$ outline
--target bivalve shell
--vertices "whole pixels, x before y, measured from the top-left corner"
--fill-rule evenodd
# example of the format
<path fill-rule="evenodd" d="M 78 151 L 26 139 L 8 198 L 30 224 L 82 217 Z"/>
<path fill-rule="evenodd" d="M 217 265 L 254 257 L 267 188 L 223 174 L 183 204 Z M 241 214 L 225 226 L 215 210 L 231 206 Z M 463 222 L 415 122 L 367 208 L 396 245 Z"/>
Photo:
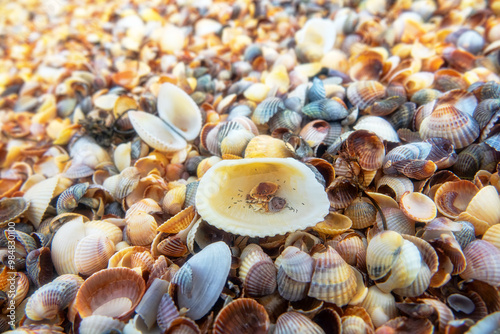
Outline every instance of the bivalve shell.
<path fill-rule="evenodd" d="M 322 328 L 307 317 L 297 312 L 286 312 L 279 316 L 277 320 L 274 332 L 276 334 L 323 334 L 325 333 Z"/>
<path fill-rule="evenodd" d="M 278 274 L 277 278 L 278 290 L 281 296 L 286 299 L 292 301 L 297 301 L 306 297 L 308 287 L 312 277 L 314 265 L 314 261 L 310 255 L 293 246 L 290 246 L 285 249 L 281 255 L 281 261 L 278 266 Z"/>
<path fill-rule="evenodd" d="M 214 324 L 214 334 L 262 334 L 267 333 L 270 325 L 269 317 L 264 307 L 253 299 L 245 298 L 240 298 L 225 306 L 219 313 L 216 318 Z"/>
<path fill-rule="evenodd" d="M 422 222 L 428 222 L 435 218 L 437 214 L 437 209 L 435 203 L 427 196 L 421 193 L 413 192 L 406 192 L 401 198 L 400 203 L 400 207 L 407 217 L 415 221 Z"/>
<path fill-rule="evenodd" d="M 488 242 L 483 240 L 475 240 L 466 247 L 464 251 L 467 263 L 465 270 L 459 275 L 464 279 L 474 279 L 482 281 L 494 286 L 500 286 L 500 267 L 497 260 L 500 256 L 500 250 Z"/>

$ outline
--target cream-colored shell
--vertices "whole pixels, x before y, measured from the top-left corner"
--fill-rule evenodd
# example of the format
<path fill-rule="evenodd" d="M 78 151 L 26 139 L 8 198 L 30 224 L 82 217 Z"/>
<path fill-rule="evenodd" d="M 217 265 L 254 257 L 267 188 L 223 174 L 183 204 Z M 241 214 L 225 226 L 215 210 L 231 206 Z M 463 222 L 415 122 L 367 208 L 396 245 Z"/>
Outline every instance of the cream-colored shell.
<path fill-rule="evenodd" d="M 214 166 L 204 175 L 199 184 L 196 197 L 196 208 L 199 213 L 208 223 L 226 231 L 236 234 L 257 237 L 272 236 L 310 227 L 323 220 L 329 211 L 330 203 L 322 185 L 316 181 L 314 174 L 307 166 L 293 159 L 255 158 L 257 159 L 224 160 Z M 280 187 L 275 195 L 286 199 L 286 207 L 277 212 L 254 211 L 246 202 L 246 197 L 254 186 L 264 181 L 276 182 Z"/>

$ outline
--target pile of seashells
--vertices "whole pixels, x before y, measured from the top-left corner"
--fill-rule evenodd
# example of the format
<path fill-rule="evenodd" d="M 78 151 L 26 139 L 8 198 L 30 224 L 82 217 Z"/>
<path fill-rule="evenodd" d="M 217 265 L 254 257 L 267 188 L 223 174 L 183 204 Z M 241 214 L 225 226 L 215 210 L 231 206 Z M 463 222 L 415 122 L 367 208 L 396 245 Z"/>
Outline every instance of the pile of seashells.
<path fill-rule="evenodd" d="M 19 333 L 345 333 L 493 333 L 500 325 L 500 1 L 473 0 L 365 0 L 105 1 L 21 0 L 0 2 L 0 309 L 0 332 Z"/>

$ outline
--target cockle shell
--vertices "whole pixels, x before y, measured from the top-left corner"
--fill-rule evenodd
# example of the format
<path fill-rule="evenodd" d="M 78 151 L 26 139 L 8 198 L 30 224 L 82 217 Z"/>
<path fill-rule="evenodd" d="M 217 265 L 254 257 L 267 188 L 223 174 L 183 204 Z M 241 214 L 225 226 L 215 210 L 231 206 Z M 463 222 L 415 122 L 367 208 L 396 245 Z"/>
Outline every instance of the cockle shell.
<path fill-rule="evenodd" d="M 224 286 L 230 269 L 231 261 L 231 253 L 229 248 L 224 242 L 220 241 L 211 244 L 195 255 L 186 262 L 176 274 L 173 281 L 178 286 L 179 292 L 177 295 L 179 309 L 184 307 L 190 310 L 185 314 L 192 319 L 197 320 L 204 316 L 212 307 L 217 300 Z"/>
<path fill-rule="evenodd" d="M 464 252 L 467 262 L 466 269 L 459 275 L 464 279 L 474 279 L 482 281 L 494 286 L 500 286 L 500 267 L 497 262 L 497 260 L 500 255 L 500 250 L 488 242 L 481 240 L 475 240 L 468 245 L 465 249 Z"/>
<path fill-rule="evenodd" d="M 132 269 L 124 268 L 112 268 L 102 270 L 87 278 L 79 290 L 75 300 L 75 306 L 81 317 L 85 318 L 92 315 L 101 315 L 110 316 L 122 320 L 127 320 L 139 303 L 145 291 L 145 283 L 142 277 Z"/>
<path fill-rule="evenodd" d="M 276 269 L 270 257 L 262 251 L 258 245 L 250 244 L 243 250 L 241 258 L 241 264 L 239 270 L 239 277 L 244 283 L 244 287 L 249 296 L 258 297 L 271 294 L 276 290 Z M 245 252 L 250 247 L 255 245 L 255 249 L 249 250 Z"/>
<path fill-rule="evenodd" d="M 379 327 L 386 322 L 391 319 L 397 316 L 398 313 L 394 296 L 390 293 L 384 293 L 375 285 L 368 288 L 368 293 L 366 297 L 361 304 L 371 316 L 371 319 L 375 327 Z"/>
<path fill-rule="evenodd" d="M 78 272 L 83 275 L 88 276 L 102 269 L 106 268 L 109 258 L 115 253 L 115 243 L 104 235 L 92 234 L 85 237 L 81 240 L 78 243 L 75 250 L 74 259 L 75 265 Z"/>
<path fill-rule="evenodd" d="M 61 311 L 67 307 L 73 301 L 83 282 L 82 278 L 76 275 L 69 274 L 67 275 L 61 275 L 50 283 L 43 286 L 32 295 L 28 301 L 25 312 L 27 317 L 33 320 L 53 319 L 59 311 Z"/>
<path fill-rule="evenodd" d="M 304 315 L 297 312 L 286 312 L 281 315 L 277 319 L 274 333 L 279 334 L 297 334 L 301 333 L 308 334 L 323 334 L 325 333 L 321 327 Z"/>
<path fill-rule="evenodd" d="M 434 201 L 440 213 L 450 218 L 454 219 L 458 217 L 461 212 L 465 211 L 469 203 L 479 190 L 472 182 L 465 180 L 460 181 L 448 182 L 444 183 L 438 188 L 434 197 Z"/>
<path fill-rule="evenodd" d="M 59 181 L 59 177 L 53 177 L 42 181 L 29 188 L 24 195 L 25 200 L 30 203 L 29 207 L 26 213 L 26 216 L 34 226 L 36 228 L 38 227 L 49 204 L 53 196 Z"/>
<path fill-rule="evenodd" d="M 482 188 L 472 199 L 467 206 L 466 211 L 459 214 L 458 219 L 468 221 L 474 225 L 476 235 L 481 235 L 492 225 L 498 224 L 500 221 L 500 197 L 495 187 L 490 185 Z"/>
<path fill-rule="evenodd" d="M 101 333 L 109 331 L 122 331 L 126 324 L 121 321 L 108 316 L 98 315 L 93 315 L 82 319 L 80 324 L 79 333 L 84 334 L 88 334 Z"/>
<path fill-rule="evenodd" d="M 297 31 L 295 38 L 298 45 L 304 44 L 307 45 L 313 45 L 317 47 L 324 53 L 328 52 L 333 46 L 335 42 L 335 37 L 336 35 L 334 22 L 330 20 L 317 18 L 313 18 L 308 20 L 301 30 Z"/>
<path fill-rule="evenodd" d="M 359 282 L 356 270 L 349 266 L 335 250 L 328 246 L 326 252 L 321 254 L 317 257 L 309 291 L 308 296 L 328 302 L 334 303 L 341 307 L 347 304 L 351 301 L 358 291 L 358 286 Z"/>
<path fill-rule="evenodd" d="M 435 203 L 427 196 L 421 193 L 413 192 L 406 192 L 401 198 L 400 203 L 400 207 L 407 217 L 415 221 L 424 222 L 430 221 L 436 217 L 437 213 L 437 209 Z"/>
<path fill-rule="evenodd" d="M 269 317 L 264 307 L 253 299 L 247 298 L 239 298 L 225 306 L 219 313 L 216 318 L 214 324 L 214 334 L 263 334 L 268 333 L 269 323 Z"/>
<path fill-rule="evenodd" d="M 196 206 L 199 213 L 207 222 L 221 229 L 235 234 L 261 237 L 282 234 L 315 225 L 328 214 L 329 202 L 323 187 L 317 181 L 312 171 L 305 165 L 293 159 L 255 158 L 257 159 L 225 160 L 220 162 L 209 170 L 200 181 L 196 196 Z M 269 181 L 280 185 L 275 195 L 286 199 L 286 207 L 276 212 L 268 212 L 256 211 L 249 206 L 246 197 L 257 184 L 265 181 Z M 246 175 L 242 179 L 241 175 Z"/>
<path fill-rule="evenodd" d="M 310 255 L 293 246 L 290 246 L 285 249 L 281 255 L 281 260 L 278 266 L 278 277 L 277 275 L 278 290 L 281 296 L 286 299 L 292 301 L 302 300 L 307 294 L 307 290 L 313 274 L 314 262 Z"/>

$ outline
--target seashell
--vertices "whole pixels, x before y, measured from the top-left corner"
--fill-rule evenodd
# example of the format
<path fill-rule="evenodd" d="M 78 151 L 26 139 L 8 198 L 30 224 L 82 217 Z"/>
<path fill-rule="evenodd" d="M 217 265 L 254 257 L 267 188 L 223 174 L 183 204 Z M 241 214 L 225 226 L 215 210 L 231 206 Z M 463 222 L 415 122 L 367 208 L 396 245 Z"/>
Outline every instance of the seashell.
<path fill-rule="evenodd" d="M 125 230 L 128 240 L 134 245 L 141 246 L 145 246 L 151 244 L 156 234 L 157 225 L 156 221 L 153 216 L 141 211 L 137 211 L 125 219 L 127 224 Z"/>
<path fill-rule="evenodd" d="M 172 234 L 177 233 L 187 228 L 191 223 L 196 216 L 195 210 L 193 206 L 190 206 L 185 209 L 181 211 L 174 216 L 169 219 L 164 223 L 157 228 L 157 231 Z"/>
<path fill-rule="evenodd" d="M 60 195 L 58 199 L 56 209 L 57 207 L 57 213 L 60 214 L 71 211 L 77 207 L 79 201 L 85 194 L 89 186 L 89 182 L 85 183 L 81 183 L 73 186 L 67 189 Z"/>
<path fill-rule="evenodd" d="M 476 323 L 468 329 L 467 333 L 473 334 L 488 333 L 493 333 L 498 329 L 498 325 L 500 321 L 500 312 L 494 312 L 485 317 Z"/>
<path fill-rule="evenodd" d="M 79 241 L 75 249 L 74 258 L 75 266 L 78 272 L 83 275 L 89 276 L 98 271 L 107 267 L 109 258 L 115 253 L 115 245 L 112 240 L 108 239 L 105 235 L 90 234 Z"/>
<path fill-rule="evenodd" d="M 500 285 L 500 271 L 495 264 L 495 258 L 498 257 L 500 251 L 493 245 L 486 241 L 482 240 L 474 240 L 464 249 L 464 254 L 466 258 L 467 265 L 464 271 L 459 275 L 464 279 L 474 279 L 482 281 L 494 286 Z"/>
<path fill-rule="evenodd" d="M 334 99 L 322 99 L 310 103 L 304 106 L 301 111 L 305 115 L 314 119 L 321 119 L 327 121 L 340 121 L 348 116 L 348 112 L 345 106 L 341 103 Z"/>
<path fill-rule="evenodd" d="M 30 188 L 26 191 L 23 197 L 26 201 L 30 203 L 28 208 L 25 214 L 26 217 L 37 229 L 49 204 L 53 196 L 59 181 L 59 177 L 53 177 L 42 181 L 36 184 Z"/>
<path fill-rule="evenodd" d="M 393 266 L 396 262 L 401 252 L 404 243 L 404 239 L 397 232 L 389 231 L 383 231 L 375 236 L 370 242 L 367 249 L 367 258 L 366 256 L 368 274 L 374 281 L 382 278 L 388 274 Z"/>
<path fill-rule="evenodd" d="M 304 165 L 292 159 L 263 159 L 224 160 L 208 171 L 206 175 L 201 179 L 196 196 L 196 204 L 199 214 L 209 223 L 224 230 L 241 235 L 258 236 L 262 237 L 268 235 L 280 234 L 313 225 L 322 220 L 327 213 L 329 204 L 326 196 L 318 199 L 318 194 L 324 193 L 321 185 L 316 180 L 313 173 Z M 286 206 L 296 210 L 288 210 L 279 209 L 270 215 L 266 210 L 264 201 L 262 207 L 258 200 L 246 197 L 255 186 L 264 181 L 269 181 L 279 185 L 279 189 L 274 198 L 278 196 L 286 201 Z M 233 178 L 238 178 L 244 170 L 246 177 L 243 183 L 239 182 L 237 187 L 234 187 Z M 307 203 L 307 199 L 310 193 L 314 193 L 314 203 Z M 222 199 L 226 199 L 225 204 L 215 204 Z M 301 207 L 308 208 L 308 212 L 302 212 Z M 293 195 L 300 191 L 300 199 Z M 298 186 L 299 182 L 304 182 L 304 186 Z M 261 229 L 259 224 L 265 225 L 265 229 Z"/>
<path fill-rule="evenodd" d="M 294 133 L 296 133 L 300 130 L 300 126 L 302 121 L 302 116 L 297 112 L 287 109 L 276 112 L 277 113 L 269 120 L 268 124 L 271 131 L 274 131 L 278 129 L 283 128 L 288 129 Z"/>
<path fill-rule="evenodd" d="M 325 87 L 322 80 L 321 80 L 317 78 L 313 78 L 313 82 L 311 86 L 307 92 L 307 99 L 311 102 L 324 99 L 326 98 L 326 94 Z"/>
<path fill-rule="evenodd" d="M 264 135 L 260 135 L 251 139 L 247 146 L 245 150 L 244 158 L 281 158 L 292 157 L 292 152 L 288 149 L 283 141 L 269 136 Z"/>
<path fill-rule="evenodd" d="M 425 159 L 433 161 L 436 165 L 438 169 L 448 168 L 455 164 L 457 160 L 457 155 L 451 142 L 443 138 L 432 138 L 425 141 L 432 144 L 431 150 Z"/>
<path fill-rule="evenodd" d="M 185 185 L 180 185 L 168 191 L 163 199 L 162 204 L 163 211 L 169 213 L 170 215 L 174 215 L 180 212 L 183 206 L 185 201 L 186 187 Z"/>
<path fill-rule="evenodd" d="M 340 209 L 348 207 L 353 200 L 357 197 L 358 193 L 358 188 L 351 182 L 347 178 L 339 177 L 334 180 L 326 190 L 330 204 L 334 209 Z"/>
<path fill-rule="evenodd" d="M 342 333 L 350 334 L 359 333 L 365 333 L 363 334 L 373 333 L 373 328 L 371 328 L 367 325 L 363 319 L 357 316 L 343 316 L 342 319 L 342 328 L 341 326 Z"/>
<path fill-rule="evenodd" d="M 389 293 L 384 293 L 375 285 L 368 288 L 368 293 L 366 297 L 360 305 L 369 313 L 374 326 L 379 327 L 381 326 L 389 320 L 395 318 L 398 313 L 395 300 L 393 295 Z"/>
<path fill-rule="evenodd" d="M 398 130 L 404 128 L 409 128 L 412 122 L 416 109 L 416 104 L 412 102 L 404 102 L 396 111 L 389 115 L 388 120 L 390 122 L 394 129 Z"/>
<path fill-rule="evenodd" d="M 344 210 L 344 214 L 350 218 L 352 222 L 352 228 L 358 229 L 362 229 L 370 226 L 374 224 L 377 212 L 375 208 L 372 204 L 362 200 L 363 199 L 356 199 Z"/>
<path fill-rule="evenodd" d="M 303 45 L 303 44 L 307 46 L 311 45 L 316 47 L 323 53 L 325 53 L 332 49 L 333 45 L 335 44 L 335 40 L 336 34 L 331 32 L 335 32 L 335 26 L 333 21 L 327 19 L 313 18 L 308 20 L 300 30 L 296 32 L 295 37 L 298 46 Z"/>
<path fill-rule="evenodd" d="M 382 72 L 383 67 L 384 57 L 381 53 L 368 49 L 358 54 L 349 60 L 350 65 L 349 76 L 355 81 L 364 81 L 377 80 Z"/>
<path fill-rule="evenodd" d="M 385 148 L 381 140 L 375 133 L 364 130 L 357 130 L 350 134 L 346 141 L 347 150 L 350 155 L 358 158 L 358 163 L 363 170 L 370 171 L 375 171 L 382 167 L 385 155 Z"/>
<path fill-rule="evenodd" d="M 185 148 L 187 144 L 183 137 L 182 137 L 174 131 L 165 123 L 155 116 L 141 111 L 129 111 L 127 114 L 135 130 L 142 140 L 152 147 L 160 151 L 167 152 L 173 152 L 181 150 Z"/>
<path fill-rule="evenodd" d="M 139 303 L 145 291 L 145 283 L 142 277 L 132 269 L 126 268 L 109 268 L 97 272 L 85 280 L 85 281 L 76 295 L 75 304 L 74 304 L 81 318 L 85 318 L 94 315 L 100 315 L 109 316 L 121 320 L 127 320 Z"/>
<path fill-rule="evenodd" d="M 117 331 L 121 331 L 125 328 L 125 323 L 111 317 L 99 315 L 93 315 L 82 319 L 80 324 L 79 333 L 84 334 L 102 333 L 106 332 Z"/>
<path fill-rule="evenodd" d="M 401 234 L 415 235 L 415 223 L 406 216 L 401 210 L 393 208 L 383 208 L 382 213 L 384 214 L 388 230 L 394 231 Z M 376 213 L 376 224 L 379 230 L 383 230 L 384 229 L 380 213 Z"/>
<path fill-rule="evenodd" d="M 450 218 L 455 219 L 458 217 L 461 212 L 465 211 L 469 203 L 479 190 L 477 188 L 472 182 L 465 180 L 461 181 L 445 182 L 438 188 L 434 197 L 434 201 L 440 213 Z"/>
<path fill-rule="evenodd" d="M 157 320 L 157 310 L 159 310 L 160 302 L 163 296 L 168 292 L 169 282 L 159 279 L 154 279 L 152 283 L 147 290 L 138 306 L 136 307 L 135 311 L 142 319 L 148 328 L 151 329 L 155 324 Z"/>
<path fill-rule="evenodd" d="M 168 293 L 164 293 L 162 296 L 158 307 L 157 320 L 158 327 L 163 331 L 168 329 L 172 321 L 179 317 L 180 315 L 172 299 Z"/>
<path fill-rule="evenodd" d="M 385 87 L 377 81 L 371 80 L 364 81 L 358 81 L 350 84 L 347 90 L 347 97 L 350 102 L 361 110 L 363 110 L 374 103 L 376 101 L 381 99 L 385 97 L 386 93 Z"/>
<path fill-rule="evenodd" d="M 315 120 L 306 124 L 301 130 L 299 135 L 312 147 L 316 147 L 324 141 L 328 134 L 330 129 L 330 126 L 328 122 L 321 120 Z"/>
<path fill-rule="evenodd" d="M 249 298 L 240 298 L 228 304 L 220 311 L 215 320 L 214 325 L 214 333 L 263 333 L 267 333 L 269 328 L 269 317 L 264 307 L 254 300 Z"/>
<path fill-rule="evenodd" d="M 492 225 L 497 224 L 500 220 L 500 198 L 494 186 L 486 186 L 479 190 L 479 191 L 472 199 L 469 203 L 465 211 L 458 216 L 458 220 L 464 220 L 468 221 L 474 225 L 476 235 L 481 235 Z"/>
<path fill-rule="evenodd" d="M 250 251 L 243 257 L 244 249 L 241 257 L 241 264 L 239 270 L 239 277 L 244 283 L 244 287 L 246 292 L 249 296 L 258 297 L 272 294 L 276 288 L 276 269 L 270 257 L 261 250 L 257 249 L 253 251 Z M 248 249 L 251 244 L 245 248 Z"/>
<path fill-rule="evenodd" d="M 479 127 L 476 121 L 467 114 L 450 105 L 444 104 L 436 107 L 430 116 L 425 118 L 421 123 L 419 132 L 421 137 L 425 139 L 436 137 L 445 138 L 451 141 L 454 147 L 458 149 L 466 147 L 479 137 Z"/>
<path fill-rule="evenodd" d="M 413 192 L 413 184 L 407 177 L 403 176 L 395 176 L 385 175 L 377 181 L 377 185 L 376 190 L 381 193 L 386 194 L 394 199 L 399 202 L 403 194 L 407 191 Z"/>
<path fill-rule="evenodd" d="M 25 309 L 25 313 L 28 318 L 36 321 L 46 319 L 53 319 L 58 313 L 66 308 L 72 302 L 83 283 L 83 279 L 76 275 L 69 274 L 67 275 L 61 275 L 51 282 L 38 289 L 29 299 Z"/>
<path fill-rule="evenodd" d="M 490 227 L 488 229 L 484 234 L 482 238 L 482 240 L 486 241 L 498 248 L 500 249 L 500 241 L 498 237 L 498 234 L 500 229 L 500 225 L 497 224 Z"/>
<path fill-rule="evenodd" d="M 338 213 L 332 212 L 327 215 L 323 221 L 317 224 L 313 228 L 314 231 L 328 235 L 334 235 L 342 233 L 348 230 L 352 226 L 352 222 L 350 218 L 344 215 Z"/>
<path fill-rule="evenodd" d="M 291 333 L 296 334 L 300 333 L 309 334 L 321 334 L 325 333 L 322 328 L 307 317 L 297 312 L 286 312 L 281 315 L 277 319 L 275 328 L 274 333 L 279 334 Z"/>
<path fill-rule="evenodd" d="M 314 261 L 308 254 L 293 246 L 288 246 L 281 255 L 281 261 L 278 267 L 278 274 L 277 278 L 278 290 L 281 296 L 286 299 L 292 301 L 297 301 L 306 297 L 308 288 L 312 277 L 314 265 Z"/>
<path fill-rule="evenodd" d="M 413 192 L 409 192 L 402 195 L 400 202 L 400 207 L 401 209 L 407 217 L 415 221 L 422 222 L 426 222 L 430 221 L 435 218 L 437 213 L 437 209 L 435 203 L 427 196 L 421 193 Z"/>
<path fill-rule="evenodd" d="M 303 161 L 307 164 L 309 164 L 313 166 L 321 175 L 324 181 L 325 181 L 325 185 L 329 185 L 335 178 L 335 172 L 334 167 L 330 163 L 323 159 L 317 158 L 305 158 Z"/>
<path fill-rule="evenodd" d="M 485 99 L 478 103 L 474 111 L 473 115 L 474 119 L 478 122 L 480 129 L 482 129 L 489 123 L 493 116 L 497 113 L 500 108 L 500 101 L 497 99 Z"/>
<path fill-rule="evenodd" d="M 251 132 L 243 129 L 238 130 L 232 130 L 220 143 L 220 150 L 222 155 L 228 154 L 232 154 L 238 156 L 242 156 L 244 153 L 246 147 L 250 141 L 254 136 Z"/>
<path fill-rule="evenodd" d="M 430 160 L 418 159 L 412 160 L 408 159 L 394 162 L 391 161 L 386 164 L 387 170 L 392 169 L 398 173 L 414 179 L 421 180 L 426 179 L 432 176 L 437 169 L 437 165 Z"/>
<path fill-rule="evenodd" d="M 30 203 L 21 197 L 15 197 L 13 198 L 4 198 L 0 200 L 0 227 L 7 223 L 14 220 L 28 210 Z"/>
<path fill-rule="evenodd" d="M 204 316 L 212 307 L 217 300 L 224 286 L 230 269 L 231 259 L 231 254 L 228 246 L 223 242 L 215 242 L 204 248 L 201 252 L 196 254 L 186 262 L 176 274 L 173 281 L 178 287 L 180 293 L 177 295 L 179 308 L 188 308 L 190 310 L 185 314 L 192 319 L 197 320 Z"/>
<path fill-rule="evenodd" d="M 461 34 L 456 43 L 457 47 L 465 50 L 475 55 L 481 52 L 484 46 L 484 40 L 483 36 L 476 31 L 471 29 L 472 30 L 468 30 Z"/>
<path fill-rule="evenodd" d="M 471 241 L 475 240 L 475 233 L 474 226 L 470 223 L 466 221 L 454 221 L 458 224 L 462 226 L 461 227 L 460 231 L 452 231 L 452 232 L 460 246 L 461 249 L 465 249 L 465 248 Z"/>
<path fill-rule="evenodd" d="M 195 334 L 199 334 L 201 333 L 199 328 L 197 324 L 192 320 L 188 318 L 184 317 L 178 317 L 171 322 L 165 333 L 178 333 Z"/>
<path fill-rule="evenodd" d="M 354 127 L 355 130 L 367 130 L 372 132 L 382 139 L 391 142 L 400 142 L 399 138 L 396 132 L 390 123 L 383 118 L 378 116 L 361 116 L 358 120 Z"/>
<path fill-rule="evenodd" d="M 338 242 L 334 247 L 344 260 L 350 265 L 355 266 L 361 261 L 360 257 L 363 257 L 366 250 L 366 240 L 361 238 L 362 237 L 355 233 L 348 233 L 341 236 L 342 240 L 338 241 Z M 361 267 L 361 262 L 359 264 Z"/>
<path fill-rule="evenodd" d="M 266 124 L 274 115 L 280 111 L 282 111 L 286 108 L 283 102 L 280 98 L 271 97 L 264 100 L 257 106 L 252 115 L 252 120 L 255 124 L 259 125 Z"/>
<path fill-rule="evenodd" d="M 325 253 L 320 253 L 316 259 L 316 261 L 313 275 L 311 279 L 311 284 L 309 289 L 308 296 L 321 300 L 335 304 L 341 307 L 349 303 L 356 294 L 358 281 L 355 269 L 351 268 L 334 249 L 328 246 Z"/>
<path fill-rule="evenodd" d="M 38 288 L 50 282 L 52 278 L 53 270 L 51 257 L 50 250 L 47 246 L 34 250 L 29 253 L 26 258 L 26 271 L 28 276 L 35 285 Z"/>

